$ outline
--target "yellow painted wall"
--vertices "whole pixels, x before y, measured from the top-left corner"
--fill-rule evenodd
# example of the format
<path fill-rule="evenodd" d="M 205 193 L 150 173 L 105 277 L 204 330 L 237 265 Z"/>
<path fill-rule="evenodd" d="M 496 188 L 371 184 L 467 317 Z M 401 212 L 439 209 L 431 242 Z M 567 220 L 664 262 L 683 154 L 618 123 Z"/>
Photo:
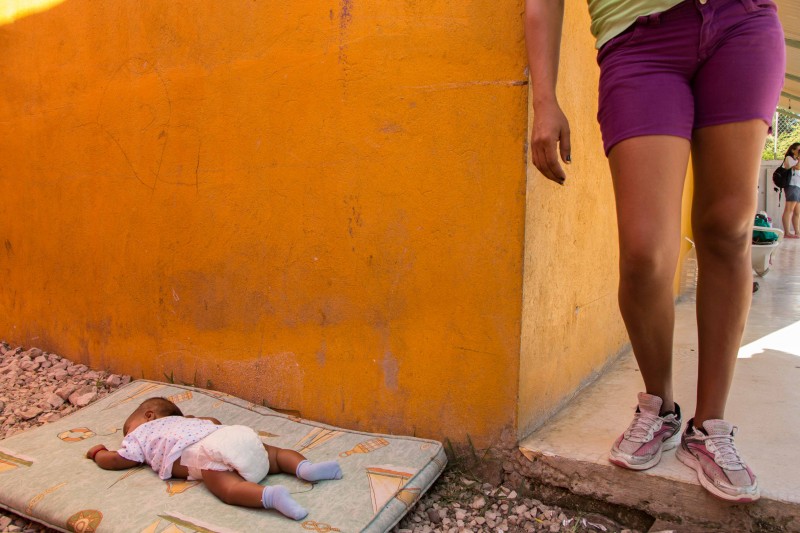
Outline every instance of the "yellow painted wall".
<path fill-rule="evenodd" d="M 618 268 L 618 240 L 612 183 L 597 121 L 597 88 L 599 73 L 593 39 L 589 31 L 590 22 L 585 3 L 566 1 L 558 87 L 559 101 L 570 121 L 572 165 L 565 167 L 569 178 L 563 187 L 545 179 L 530 164 L 528 171 L 520 370 L 518 435 L 527 436 L 563 405 L 577 389 L 594 377 L 613 356 L 630 347 L 617 304 Z M 682 227 L 683 235 L 690 235 L 689 212 L 685 210 Z M 691 182 L 689 178 L 683 205 L 688 206 L 691 199 Z M 683 239 L 681 261 L 690 246 Z M 674 281 L 677 295 L 679 268 Z"/>
<path fill-rule="evenodd" d="M 691 226 L 691 205 L 693 197 L 694 185 L 694 178 L 691 163 L 690 161 L 684 186 L 682 201 L 681 242 L 679 262 L 674 282 L 674 292 L 679 297 L 685 293 L 694 289 L 694 286 L 691 281 L 692 276 L 696 275 L 696 263 L 692 266 L 686 261 L 693 246 L 690 240 L 693 240 L 693 234 Z"/>
<path fill-rule="evenodd" d="M 113 372 L 206 385 L 329 423 L 375 431 L 400 432 L 486 443 L 515 422 L 519 363 L 525 185 L 526 92 L 521 2 L 382 1 L 330 0 L 194 2 L 174 0 L 102 2 L 69 0 L 0 26 L 0 242 L 0 335 L 14 343 L 38 346 Z M 558 307 L 559 320 L 588 320 L 606 306 L 608 290 L 593 284 L 568 289 L 573 298 Z M 562 228 L 548 228 L 586 244 L 600 230 L 574 231 L 610 214 L 610 202 L 588 211 L 561 215 Z M 578 142 L 574 170 L 599 181 L 605 170 L 591 146 Z M 563 205 L 570 198 L 536 190 L 538 203 L 548 195 Z M 574 380 L 574 368 L 553 393 L 567 389 Z M 557 326 L 561 333 L 598 330 L 598 323 L 585 330 Z M 580 315 L 572 313 L 573 300 L 589 307 Z M 549 283 L 554 272 L 543 263 L 541 273 Z M 544 338 L 554 338 L 542 318 Z M 608 346 L 620 343 L 615 331 Z"/>
<path fill-rule="evenodd" d="M 519 419 L 518 434 L 523 436 L 542 423 L 586 379 L 624 346 L 627 340 L 617 305 L 617 235 L 613 192 L 608 164 L 603 152 L 600 131 L 596 120 L 598 71 L 586 4 L 566 2 L 558 87 L 559 102 L 570 120 L 572 146 L 572 164 L 566 167 L 568 178 L 564 187 L 545 179 L 531 165 L 527 185 L 523 305 L 523 325 L 521 338 Z"/>

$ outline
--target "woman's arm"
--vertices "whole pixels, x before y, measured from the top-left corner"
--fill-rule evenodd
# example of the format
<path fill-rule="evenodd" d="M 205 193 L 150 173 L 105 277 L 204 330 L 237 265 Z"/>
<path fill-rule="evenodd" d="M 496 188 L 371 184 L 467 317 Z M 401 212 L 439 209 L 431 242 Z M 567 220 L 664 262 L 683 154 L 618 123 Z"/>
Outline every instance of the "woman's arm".
<path fill-rule="evenodd" d="M 532 88 L 534 116 L 531 143 L 531 152 L 533 164 L 549 179 L 563 185 L 566 175 L 558 160 L 556 148 L 557 143 L 562 161 L 570 163 L 570 134 L 568 121 L 557 101 L 556 88 L 564 8 L 564 0 L 526 0 L 525 33 Z"/>
<path fill-rule="evenodd" d="M 86 455 L 88 459 L 92 459 L 97 465 L 106 470 L 122 470 L 132 468 L 141 464 L 139 463 L 122 457 L 115 451 L 111 451 L 107 449 L 102 445 L 96 445 L 89 450 Z"/>

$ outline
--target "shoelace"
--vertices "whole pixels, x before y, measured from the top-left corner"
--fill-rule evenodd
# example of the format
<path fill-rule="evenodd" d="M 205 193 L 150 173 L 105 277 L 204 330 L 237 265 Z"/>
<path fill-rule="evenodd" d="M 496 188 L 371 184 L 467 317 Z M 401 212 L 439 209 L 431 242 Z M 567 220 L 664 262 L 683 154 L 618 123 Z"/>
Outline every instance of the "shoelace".
<path fill-rule="evenodd" d="M 659 416 L 648 413 L 636 412 L 630 426 L 625 432 L 624 437 L 628 440 L 635 442 L 647 442 L 653 439 L 654 432 L 661 428 L 662 422 Z"/>
<path fill-rule="evenodd" d="M 741 470 L 745 468 L 743 461 L 739 455 L 734 443 L 734 436 L 736 428 L 734 428 L 734 433 L 727 435 L 716 435 L 706 436 L 701 433 L 697 436 L 703 440 L 707 449 L 713 453 L 715 462 L 722 468 L 728 470 Z"/>

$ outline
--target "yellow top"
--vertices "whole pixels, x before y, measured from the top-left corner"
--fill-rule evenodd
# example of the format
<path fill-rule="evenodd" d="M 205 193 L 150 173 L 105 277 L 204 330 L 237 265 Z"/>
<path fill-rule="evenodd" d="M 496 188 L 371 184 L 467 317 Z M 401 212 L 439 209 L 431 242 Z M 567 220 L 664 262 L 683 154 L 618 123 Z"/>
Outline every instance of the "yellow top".
<path fill-rule="evenodd" d="M 599 49 L 608 41 L 621 33 L 635 22 L 638 17 L 665 11 L 681 2 L 683 0 L 588 0 L 588 5 L 591 18 L 591 30 L 596 39 L 596 48 Z"/>

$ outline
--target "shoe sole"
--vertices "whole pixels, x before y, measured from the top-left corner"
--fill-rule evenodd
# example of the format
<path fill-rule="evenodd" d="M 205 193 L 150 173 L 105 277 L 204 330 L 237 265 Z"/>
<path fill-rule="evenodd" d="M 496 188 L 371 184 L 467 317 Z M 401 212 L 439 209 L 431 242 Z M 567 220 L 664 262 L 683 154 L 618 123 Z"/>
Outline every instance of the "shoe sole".
<path fill-rule="evenodd" d="M 700 463 L 691 453 L 684 451 L 683 447 L 679 447 L 676 453 L 676 457 L 685 465 L 695 470 L 698 480 L 702 487 L 714 496 L 724 501 L 740 503 L 751 503 L 757 501 L 760 497 L 757 481 L 754 487 L 755 494 L 746 494 L 738 496 L 733 496 L 722 491 L 707 479 Z"/>
<path fill-rule="evenodd" d="M 617 466 L 631 470 L 637 471 L 641 471 L 649 469 L 655 466 L 659 463 L 664 452 L 676 448 L 680 441 L 680 432 L 676 431 L 675 435 L 664 441 L 655 456 L 648 462 L 640 464 L 633 464 L 629 463 L 622 457 L 618 457 L 614 455 L 614 451 L 613 448 L 609 456 L 609 462 Z"/>

